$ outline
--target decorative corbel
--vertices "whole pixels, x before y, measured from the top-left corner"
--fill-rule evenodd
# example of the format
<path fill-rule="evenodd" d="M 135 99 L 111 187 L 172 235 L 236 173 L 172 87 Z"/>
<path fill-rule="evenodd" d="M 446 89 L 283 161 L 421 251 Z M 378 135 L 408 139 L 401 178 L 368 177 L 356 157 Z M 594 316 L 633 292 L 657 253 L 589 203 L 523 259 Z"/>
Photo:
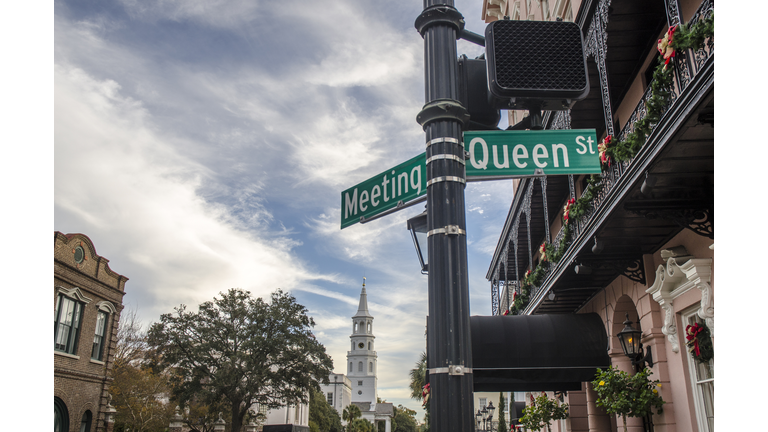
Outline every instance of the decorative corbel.
<path fill-rule="evenodd" d="M 662 333 L 666 335 L 674 352 L 679 352 L 679 345 L 675 320 L 675 314 L 673 302 L 676 298 L 695 287 L 701 291 L 700 307 L 698 314 L 706 323 L 712 333 L 714 328 L 714 310 L 710 283 L 712 259 L 697 259 L 686 256 L 680 257 L 669 257 L 665 265 L 661 265 L 657 268 L 655 281 L 651 287 L 646 290 L 664 311 L 664 323 L 662 327 Z M 662 256 L 668 256 L 669 251 L 662 251 Z"/>
<path fill-rule="evenodd" d="M 705 322 L 710 331 L 711 336 L 714 337 L 714 308 L 712 296 L 711 279 L 711 259 L 693 259 L 679 266 L 693 286 L 701 291 L 701 297 L 700 308 L 697 313 Z"/>

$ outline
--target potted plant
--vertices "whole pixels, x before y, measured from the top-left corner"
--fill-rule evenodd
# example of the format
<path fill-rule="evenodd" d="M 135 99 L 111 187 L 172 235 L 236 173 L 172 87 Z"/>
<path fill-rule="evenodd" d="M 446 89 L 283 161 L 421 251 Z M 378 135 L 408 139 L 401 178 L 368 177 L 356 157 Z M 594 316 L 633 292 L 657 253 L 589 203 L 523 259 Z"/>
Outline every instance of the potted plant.
<path fill-rule="evenodd" d="M 597 394 L 597 405 L 603 407 L 608 414 L 621 415 L 625 432 L 627 432 L 626 417 L 643 417 L 651 414 L 654 408 L 657 414 L 661 414 L 664 402 L 660 394 L 661 385 L 658 380 L 653 381 L 649 380 L 650 371 L 647 367 L 633 375 L 610 366 L 607 370 L 598 369 L 595 379 L 591 382 Z"/>

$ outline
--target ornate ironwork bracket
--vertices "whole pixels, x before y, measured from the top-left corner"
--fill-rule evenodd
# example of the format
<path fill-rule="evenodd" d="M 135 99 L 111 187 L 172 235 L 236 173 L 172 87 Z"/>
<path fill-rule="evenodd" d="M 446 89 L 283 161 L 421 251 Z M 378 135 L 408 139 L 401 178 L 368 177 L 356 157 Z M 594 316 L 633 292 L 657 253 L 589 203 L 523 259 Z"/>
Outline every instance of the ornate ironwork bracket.
<path fill-rule="evenodd" d="M 670 220 L 682 228 L 686 228 L 700 235 L 714 240 L 713 215 L 709 208 L 698 206 L 690 208 L 658 208 L 627 204 L 624 208 L 633 213 L 642 216 L 648 219 L 659 219 Z"/>
<path fill-rule="evenodd" d="M 646 284 L 646 278 L 643 266 L 643 261 L 640 257 L 635 259 L 623 260 L 614 262 L 608 261 L 607 264 L 614 263 L 614 268 L 628 278 L 634 281 L 644 285 Z"/>
<path fill-rule="evenodd" d="M 612 270 L 626 277 L 631 280 L 646 285 L 646 279 L 642 256 L 627 256 L 623 256 L 605 259 L 581 260 L 579 261 L 593 269 L 607 269 Z"/>

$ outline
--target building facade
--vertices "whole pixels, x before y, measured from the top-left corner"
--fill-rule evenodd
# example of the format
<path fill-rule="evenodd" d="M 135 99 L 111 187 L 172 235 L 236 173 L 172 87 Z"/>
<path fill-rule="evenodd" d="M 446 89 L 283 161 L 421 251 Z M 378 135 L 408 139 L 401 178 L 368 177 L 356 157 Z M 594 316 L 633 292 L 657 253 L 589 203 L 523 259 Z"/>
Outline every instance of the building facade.
<path fill-rule="evenodd" d="M 390 432 L 391 426 L 391 420 L 394 415 L 392 403 L 379 403 L 377 389 L 377 353 L 375 349 L 375 337 L 373 331 L 373 318 L 368 309 L 367 294 L 364 281 L 356 314 L 352 318 L 352 331 L 350 337 L 350 349 L 347 353 L 347 374 L 331 374 L 329 378 L 330 384 L 320 386 L 329 404 L 342 414 L 344 409 L 351 404 L 357 405 L 361 412 L 362 418 L 375 424 L 379 422 L 385 422 L 385 432 Z"/>
<path fill-rule="evenodd" d="M 329 384 L 325 385 L 321 384 L 321 389 L 329 405 L 333 407 L 341 415 L 342 411 L 352 402 L 352 383 L 350 379 L 343 374 L 332 373 L 329 377 Z"/>
<path fill-rule="evenodd" d="M 530 1 L 484 0 L 482 18 L 489 22 L 499 19 L 570 20 L 581 26 L 591 93 L 570 110 L 545 113 L 545 129 L 596 129 L 603 172 L 598 176 L 555 176 L 514 180 L 515 195 L 486 277 L 491 282 L 491 308 L 494 315 L 599 314 L 608 335 L 608 354 L 614 367 L 634 374 L 635 367 L 623 351 L 617 337 L 627 319 L 641 332 L 645 352 L 650 351 L 653 361 L 651 378 L 660 380 L 664 412 L 647 419 L 629 418 L 630 430 L 713 432 L 714 426 L 714 360 L 689 349 L 688 330 L 706 329 L 706 342 L 714 343 L 714 34 L 704 34 L 699 45 L 665 50 L 665 59 L 657 49 L 680 31 L 694 31 L 713 19 L 713 1 L 661 0 L 642 2 L 627 0 L 586 0 Z M 563 400 L 570 404 L 570 418 L 553 425 L 553 431 L 620 431 L 622 422 L 596 405 L 596 394 L 589 382 L 583 382 L 581 391 L 568 391 Z M 516 123 L 524 113 L 510 113 L 510 124 Z M 660 85 L 663 76 L 671 77 L 669 85 Z"/>
<path fill-rule="evenodd" d="M 353 322 L 350 338 L 350 349 L 347 353 L 347 375 L 352 384 L 352 402 L 370 403 L 375 405 L 377 398 L 377 355 L 374 344 L 375 338 L 373 331 L 373 316 L 368 312 L 367 295 L 363 282 L 358 311 L 352 318 Z"/>
<path fill-rule="evenodd" d="M 98 255 L 91 240 L 83 234 L 64 234 L 54 231 L 54 382 L 55 432 L 84 431 L 111 431 L 112 419 L 107 419 L 114 410 L 110 404 L 108 390 L 110 384 L 117 330 L 127 278 L 111 270 L 107 259 Z"/>

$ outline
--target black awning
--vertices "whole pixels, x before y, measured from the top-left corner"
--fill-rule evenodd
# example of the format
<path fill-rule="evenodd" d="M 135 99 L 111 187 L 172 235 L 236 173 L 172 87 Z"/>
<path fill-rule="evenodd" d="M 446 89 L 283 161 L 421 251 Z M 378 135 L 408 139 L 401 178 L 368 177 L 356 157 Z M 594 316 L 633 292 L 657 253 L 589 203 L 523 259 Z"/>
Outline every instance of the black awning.
<path fill-rule="evenodd" d="M 474 391 L 528 391 L 581 390 L 581 382 L 592 381 L 598 368 L 607 368 L 611 363 L 607 352 L 608 342 L 605 328 L 598 314 L 576 314 L 483 316 L 470 316 L 472 347 Z"/>

